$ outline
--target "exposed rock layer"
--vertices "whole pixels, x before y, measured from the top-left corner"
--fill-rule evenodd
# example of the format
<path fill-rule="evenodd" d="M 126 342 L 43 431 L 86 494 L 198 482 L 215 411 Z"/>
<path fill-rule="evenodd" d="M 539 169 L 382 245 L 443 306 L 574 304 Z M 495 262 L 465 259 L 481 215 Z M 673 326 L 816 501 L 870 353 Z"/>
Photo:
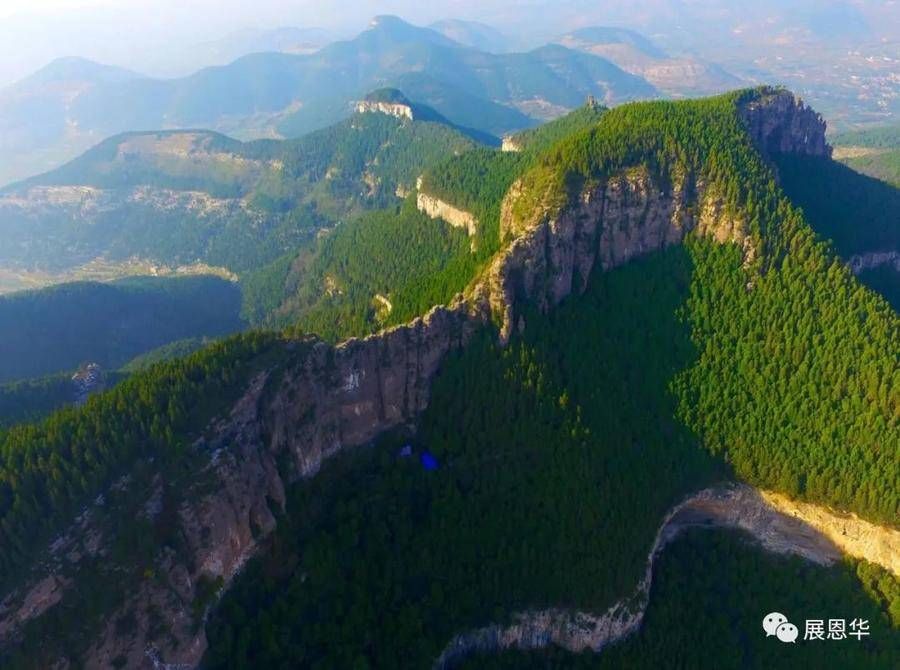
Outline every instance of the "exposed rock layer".
<path fill-rule="evenodd" d="M 219 580 L 227 586 L 275 525 L 275 512 L 283 506 L 285 486 L 299 478 L 315 475 L 324 460 L 342 450 L 365 444 L 386 429 L 412 423 L 427 404 L 431 381 L 447 353 L 464 346 L 472 334 L 493 319 L 501 324 L 501 336 L 508 338 L 514 325 L 523 326 L 517 307 L 528 301 L 547 311 L 571 293 L 583 290 L 595 266 L 605 270 L 683 240 L 690 231 L 743 245 L 748 256 L 746 223 L 724 209 L 714 190 L 691 175 L 671 175 L 662 185 L 645 170 L 635 169 L 588 187 L 579 198 L 553 217 L 537 216 L 525 226 L 512 226 L 507 212 L 519 194 L 514 187 L 504 206 L 504 224 L 511 241 L 467 292 L 447 307 L 437 307 L 410 324 L 335 346 L 298 342 L 279 367 L 257 377 L 239 403 L 196 447 L 210 454 L 202 483 L 187 492 L 177 517 L 186 548 L 177 554 L 164 549 L 156 559 L 156 578 L 142 581 L 108 622 L 85 660 L 88 668 L 106 667 L 115 659 L 125 659 L 129 668 L 153 667 L 162 662 L 196 666 L 206 647 L 203 627 L 195 620 L 194 605 L 204 581 Z M 765 147 L 809 153 L 828 151 L 815 113 L 776 93 L 768 104 L 744 111 L 751 133 Z M 46 611 L 67 594 L 63 580 L 47 582 L 48 574 L 36 574 L 33 581 L 5 597 L 0 615 L 0 635 L 5 645 L 14 640 L 23 622 Z M 594 626 L 628 630 L 624 610 Z M 152 610 L 161 611 L 170 630 L 165 635 L 153 631 Z M 97 536 L 90 528 L 80 526 L 71 531 L 81 537 Z M 471 235 L 475 222 L 470 215 L 460 219 Z M 126 617 L 135 623 L 126 630 L 115 623 Z M 78 561 L 70 567 L 77 579 Z M 699 499 L 690 510 L 699 514 Z M 726 515 L 720 504 L 716 515 Z"/>
<path fill-rule="evenodd" d="M 451 226 L 464 229 L 471 238 L 477 233 L 478 221 L 473 215 L 421 190 L 421 179 L 418 185 L 419 190 L 417 194 L 417 209 L 433 219 L 442 219 Z"/>
<path fill-rule="evenodd" d="M 436 670 L 446 670 L 470 654 L 502 651 L 506 649 L 537 649 L 553 644 L 573 652 L 589 650 L 599 651 L 608 645 L 637 631 L 643 619 L 649 599 L 655 561 L 666 546 L 688 527 L 703 527 L 736 528 L 746 531 L 767 550 L 782 554 L 796 554 L 816 563 L 828 565 L 840 558 L 840 551 L 829 539 L 795 517 L 784 513 L 768 502 L 768 497 L 747 486 L 740 486 L 706 489 L 690 497 L 672 509 L 665 517 L 658 531 L 648 556 L 644 575 L 633 594 L 615 603 L 602 614 L 558 609 L 522 612 L 515 615 L 511 624 L 494 624 L 458 635 L 448 645 L 433 665 Z"/>
<path fill-rule="evenodd" d="M 412 109 L 409 105 L 400 103 L 393 103 L 377 101 L 359 101 L 356 106 L 357 113 L 366 113 L 368 112 L 381 113 L 403 119 L 414 120 L 414 115 Z"/>

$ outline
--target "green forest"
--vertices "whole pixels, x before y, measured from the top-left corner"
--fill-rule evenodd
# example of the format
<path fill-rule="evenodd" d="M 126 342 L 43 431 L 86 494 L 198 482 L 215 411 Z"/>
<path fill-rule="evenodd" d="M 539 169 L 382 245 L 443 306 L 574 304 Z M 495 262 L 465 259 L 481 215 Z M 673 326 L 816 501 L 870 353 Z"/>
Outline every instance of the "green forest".
<path fill-rule="evenodd" d="M 689 492 L 734 476 L 733 469 L 701 448 L 696 435 L 676 419 L 684 373 L 698 366 L 704 350 L 694 341 L 689 310 L 698 307 L 696 292 L 716 295 L 724 286 L 702 287 L 717 249 L 735 269 L 725 275 L 740 283 L 740 259 L 725 248 L 697 240 L 593 278 L 586 293 L 545 316 L 528 313 L 526 333 L 501 349 L 487 333 L 444 367 L 414 439 L 399 434 L 383 439 L 375 451 L 339 456 L 312 481 L 296 485 L 269 551 L 250 565 L 223 600 L 209 626 L 209 667 L 427 667 L 456 632 L 506 618 L 520 609 L 557 606 L 601 611 L 635 587 L 656 528 L 666 510 Z M 885 574 L 883 603 L 874 594 L 863 610 L 881 621 L 900 606 L 900 584 Z M 437 471 L 425 471 L 415 459 L 401 459 L 398 448 L 409 440 L 419 455 L 427 449 L 441 464 Z M 844 578 L 837 595 L 864 590 L 861 578 Z M 870 471 L 859 471 L 861 484 L 878 483 Z M 806 587 L 789 592 L 801 597 L 819 597 Z M 787 468 L 804 466 L 797 458 Z"/>
<path fill-rule="evenodd" d="M 236 399 L 249 379 L 250 371 L 266 362 L 261 355 L 274 349 L 277 338 L 273 335 L 253 333 L 234 336 L 190 356 L 154 365 L 141 374 L 134 375 L 107 392 L 90 398 L 82 409 L 65 408 L 40 423 L 17 425 L 0 434 L 0 583 L 7 585 L 18 571 L 31 563 L 36 549 L 62 525 L 70 522 L 75 511 L 115 478 L 127 473 L 139 459 L 155 459 L 163 464 L 184 457 L 192 435 Z"/>
<path fill-rule="evenodd" d="M 151 461 L 189 477 L 200 456 L 188 448 L 210 418 L 225 411 L 255 371 L 301 360 L 306 345 L 289 355 L 282 343 L 312 334 L 335 340 L 407 320 L 466 287 L 500 246 L 499 204 L 515 178 L 525 187 L 515 214 L 522 220 L 564 207 L 586 187 L 640 164 L 665 186 L 688 171 L 711 186 L 729 213 L 745 221 L 757 254 L 747 263 L 739 246 L 690 235 L 683 244 L 590 277 L 587 290 L 544 315 L 525 304 L 515 306 L 528 326 L 503 347 L 489 325 L 447 361 L 434 383 L 430 403 L 414 429 L 382 436 L 373 447 L 335 456 L 312 478 L 289 489 L 287 509 L 266 549 L 248 564 L 207 620 L 208 667 L 427 667 L 456 633 L 532 608 L 561 607 L 600 611 L 634 590 L 664 511 L 695 490 L 734 478 L 895 526 L 900 515 L 900 320 L 885 298 L 858 283 L 837 255 L 895 238 L 896 228 L 876 207 L 855 215 L 840 197 L 820 209 L 816 194 L 828 184 L 894 205 L 896 194 L 837 165 L 815 165 L 807 184 L 789 160 L 763 161 L 746 135 L 735 107 L 763 89 L 697 101 L 643 103 L 577 113 L 573 132 L 545 149 L 513 153 L 471 148 L 425 173 L 425 189 L 475 214 L 481 224 L 474 246 L 465 233 L 419 214 L 410 196 L 397 207 L 349 218 L 332 231 L 253 267 L 252 298 L 242 304 L 246 319 L 286 330 L 235 336 L 176 360 L 149 361 L 112 390 L 36 424 L 0 429 L 0 582 L 8 583 L 30 565 L 39 547 L 99 489 Z M 635 637 L 599 656 L 509 654 L 483 661 L 501 667 L 598 662 L 653 667 L 673 657 L 689 668 L 710 625 L 719 650 L 737 643 L 748 666 L 836 662 L 841 667 L 879 666 L 896 652 L 900 589 L 896 579 L 864 564 L 821 568 L 748 550 L 742 537 L 711 533 L 688 535 L 661 558 L 646 626 L 639 635 L 648 655 L 638 658 Z M 772 593 L 799 614 L 840 605 L 878 626 L 869 644 L 843 646 L 832 656 L 805 644 L 778 660 L 757 628 Z M 133 576 L 141 574 L 161 546 L 178 546 L 169 528 L 121 534 Z M 32 628 L 16 664 L 24 665 L 55 619 Z M 108 595 L 83 593 L 93 617 Z M 687 614 L 692 619 L 670 638 L 666 631 Z M 86 636 L 69 628 L 67 640 L 77 647 Z M 189 341 L 171 346 L 178 354 L 195 346 Z M 713 605 L 724 608 L 728 617 L 710 615 Z M 177 486 L 168 507 L 177 510 Z"/>
<path fill-rule="evenodd" d="M 463 290 L 474 275 L 478 263 L 470 248 L 470 241 L 465 231 L 431 219 L 416 209 L 415 199 L 410 197 L 397 209 L 369 213 L 339 227 L 330 235 L 321 240 L 313 258 L 297 272 L 297 286 L 275 317 L 283 323 L 290 323 L 294 333 L 313 333 L 332 341 L 373 332 L 382 327 L 406 322 L 427 311 L 431 306 L 447 302 L 448 298 Z"/>
<path fill-rule="evenodd" d="M 827 569 L 796 558 L 768 554 L 736 531 L 691 530 L 667 547 L 657 563 L 651 597 L 642 628 L 636 635 L 596 653 L 588 651 L 576 655 L 557 648 L 536 652 L 509 651 L 498 655 L 476 655 L 457 666 L 461 670 L 589 670 L 681 668 L 710 667 L 711 658 L 720 669 L 792 670 L 796 668 L 883 670 L 894 668 L 900 651 L 900 633 L 872 598 L 860 588 L 860 582 L 871 568 L 862 563 L 855 567 L 851 561 Z M 847 627 L 852 619 L 868 620 L 870 634 L 859 639 L 851 637 L 841 640 L 803 640 L 805 619 L 843 618 Z M 773 609 L 783 613 L 801 630 L 796 644 L 785 644 L 774 638 L 767 638 L 760 624 L 764 616 Z"/>
<path fill-rule="evenodd" d="M 110 189 L 111 204 L 90 213 L 92 225 L 84 226 L 79 214 L 53 206 L 23 211 L 13 208 L 0 210 L 0 231 L 10 243 L 0 250 L 0 263 L 65 269 L 102 255 L 114 261 L 139 257 L 171 265 L 200 261 L 241 274 L 250 273 L 309 242 L 316 233 L 365 210 L 396 205 L 398 188 L 409 190 L 425 167 L 474 148 L 478 143 L 448 123 L 437 121 L 403 121 L 382 113 L 364 113 L 297 139 L 281 141 L 265 140 L 242 143 L 214 133 L 131 133 L 111 138 L 59 170 L 4 189 L 8 193 L 24 194 L 29 186 L 74 185 Z M 185 157 L 173 155 L 164 144 L 180 137 L 192 138 Z M 135 141 L 148 144 L 142 151 L 127 149 Z M 43 243 L 24 245 L 24 241 L 38 238 Z M 144 193 L 145 186 L 163 191 Z"/>
<path fill-rule="evenodd" d="M 592 278 L 588 292 L 547 315 L 526 314 L 527 331 L 500 350 L 488 334 L 444 367 L 412 444 L 435 455 L 442 467 L 432 472 L 397 456 L 403 437 L 386 438 L 376 452 L 341 456 L 313 481 L 297 486 L 270 551 L 256 561 L 227 595 L 209 627 L 211 667 L 243 668 L 260 666 L 421 667 L 432 661 L 455 632 L 508 617 L 516 609 L 553 606 L 600 610 L 632 589 L 662 512 L 687 492 L 732 476 L 800 498 L 851 509 L 875 521 L 894 523 L 898 517 L 898 317 L 882 298 L 859 285 L 776 186 L 772 174 L 748 143 L 735 113 L 736 95 L 706 101 L 625 106 L 607 113 L 599 125 L 553 150 L 525 179 L 542 197 L 549 189 L 597 178 L 647 157 L 659 177 L 690 167 L 717 185 L 734 211 L 746 213 L 761 254 L 755 267 L 744 268 L 739 248 L 694 237 L 685 245 Z M 882 624 L 899 606 L 896 579 L 882 577 L 886 586 L 867 600 L 849 599 Z M 866 592 L 865 577 L 849 575 L 833 591 L 790 590 L 793 599 Z M 847 652 L 850 665 L 888 659 L 897 636 L 883 631 L 888 646 Z M 566 188 L 550 196 L 550 205 L 572 196 Z M 734 575 L 754 569 L 750 558 Z"/>

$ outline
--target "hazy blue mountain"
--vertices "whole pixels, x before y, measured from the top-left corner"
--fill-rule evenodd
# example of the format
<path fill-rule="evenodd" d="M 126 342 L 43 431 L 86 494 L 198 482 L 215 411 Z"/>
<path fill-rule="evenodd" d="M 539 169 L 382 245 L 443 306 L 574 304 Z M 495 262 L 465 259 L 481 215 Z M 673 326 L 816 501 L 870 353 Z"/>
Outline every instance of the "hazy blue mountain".
<path fill-rule="evenodd" d="M 206 68 L 184 78 L 163 80 L 125 75 L 94 77 L 85 85 L 82 76 L 48 78 L 46 74 L 32 82 L 32 93 L 24 98 L 11 89 L 0 94 L 0 128 L 13 128 L 0 155 L 0 179 L 8 181 L 72 157 L 104 137 L 125 131 L 204 127 L 245 138 L 297 135 L 329 125 L 351 113 L 352 103 L 374 88 L 398 84 L 419 101 L 431 106 L 454 123 L 496 135 L 533 125 L 536 119 L 549 119 L 577 106 L 590 94 L 609 104 L 656 95 L 656 90 L 642 78 L 625 72 L 605 59 L 552 45 L 526 53 L 492 54 L 468 48 L 433 30 L 413 26 L 395 17 L 376 17 L 369 28 L 354 39 L 332 44 L 312 54 L 264 53 L 249 54 L 225 66 Z"/>
<path fill-rule="evenodd" d="M 124 69 L 104 65 L 80 58 L 63 58 L 55 61 L 26 78 L 0 91 L 0 184 L 25 175 L 45 171 L 103 138 L 103 133 L 95 131 L 88 125 L 76 130 L 70 121 L 70 102 L 104 85 L 119 86 L 142 76 Z"/>
<path fill-rule="evenodd" d="M 667 94 L 677 97 L 719 92 L 741 85 L 741 81 L 718 65 L 704 61 L 689 55 L 671 56 L 646 37 L 636 31 L 615 27 L 590 27 L 568 32 L 555 40 L 564 46 L 608 59 L 624 70 L 642 77 Z"/>
<path fill-rule="evenodd" d="M 430 28 L 461 44 L 483 51 L 494 53 L 502 53 L 510 50 L 511 42 L 510 38 L 494 27 L 480 22 L 455 19 L 446 19 L 429 24 Z"/>

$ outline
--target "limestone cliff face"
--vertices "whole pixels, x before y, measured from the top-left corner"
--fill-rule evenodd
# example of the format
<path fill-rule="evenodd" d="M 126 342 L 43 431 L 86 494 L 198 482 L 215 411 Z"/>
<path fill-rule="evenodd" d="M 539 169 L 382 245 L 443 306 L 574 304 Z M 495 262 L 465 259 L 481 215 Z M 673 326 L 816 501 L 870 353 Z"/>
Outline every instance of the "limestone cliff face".
<path fill-rule="evenodd" d="M 493 311 L 502 324 L 501 336 L 508 339 L 517 320 L 516 307 L 527 301 L 546 311 L 574 292 L 583 292 L 593 269 L 609 270 L 633 259 L 681 242 L 690 231 L 709 236 L 720 242 L 734 242 L 743 246 L 749 241 L 749 228 L 743 220 L 729 212 L 712 188 L 690 175 L 674 175 L 665 186 L 645 169 L 637 168 L 587 187 L 576 202 L 571 202 L 554 215 L 534 217 L 531 221 L 520 222 L 513 214 L 518 198 L 522 197 L 520 186 L 514 184 L 503 204 L 501 216 L 501 237 L 513 238 L 505 255 L 500 256 L 489 269 L 485 291 Z"/>
<path fill-rule="evenodd" d="M 412 108 L 407 104 L 365 100 L 357 103 L 356 110 L 359 113 L 365 113 L 370 112 L 387 114 L 401 119 L 414 120 L 414 116 Z"/>
<path fill-rule="evenodd" d="M 789 91 L 781 89 L 768 89 L 759 98 L 742 106 L 741 115 L 753 141 L 765 153 L 792 153 L 796 154 L 831 157 L 832 148 L 827 144 L 825 137 L 825 122 L 823 118 Z"/>
<path fill-rule="evenodd" d="M 519 152 L 523 149 L 516 140 L 514 136 L 508 135 L 502 136 L 501 145 L 501 151 L 506 152 Z"/>
<path fill-rule="evenodd" d="M 523 193 L 514 185 L 504 203 L 501 226 L 508 243 L 464 294 L 406 325 L 334 346 L 323 343 L 296 342 L 277 366 L 257 376 L 228 416 L 221 418 L 194 447 L 206 456 L 206 465 L 177 515 L 185 548 L 177 553 L 163 549 L 154 562 L 155 576 L 136 584 L 93 643 L 84 662 L 91 668 L 108 667 L 113 659 L 126 659 L 128 668 L 151 668 L 165 662 L 195 667 L 207 646 L 196 606 L 201 584 L 220 583 L 226 587 L 275 526 L 275 513 L 283 506 L 285 486 L 298 479 L 315 475 L 325 460 L 343 450 L 366 444 L 386 429 L 413 423 L 428 403 L 430 384 L 447 354 L 464 346 L 475 331 L 492 321 L 499 322 L 503 339 L 524 325 L 520 314 L 522 303 L 530 302 L 547 311 L 573 292 L 583 291 L 592 272 L 609 269 L 681 241 L 690 233 L 742 245 L 746 258 L 753 253 L 746 222 L 723 206 L 714 188 L 690 174 L 668 175 L 664 182 L 639 167 L 586 186 L 579 196 L 554 213 L 537 212 L 526 222 L 515 221 L 510 212 Z M 76 560 L 67 565 L 64 576 L 52 566 L 0 600 L 0 644 L 13 644 L 23 624 L 69 597 L 81 566 Z M 825 143 L 806 110 L 776 94 L 769 103 L 744 112 L 755 138 L 766 146 L 818 152 Z M 67 533 L 85 554 L 85 538 L 96 538 L 90 545 L 102 556 L 105 539 L 82 520 Z M 471 233 L 476 223 L 470 215 L 459 219 Z M 161 631 L 156 620 L 161 611 L 168 630 Z M 134 623 L 126 627 L 115 624 L 124 619 Z M 434 215 L 446 218 L 446 208 Z"/>
<path fill-rule="evenodd" d="M 464 229 L 470 237 L 474 237 L 478 228 L 478 222 L 474 215 L 423 191 L 421 177 L 417 183 L 418 192 L 416 201 L 418 210 L 433 219 L 442 219 L 451 226 Z"/>
<path fill-rule="evenodd" d="M 457 635 L 447 646 L 432 666 L 434 670 L 445 670 L 455 666 L 468 655 L 479 652 L 495 652 L 507 649 L 534 649 L 555 645 L 573 652 L 597 651 L 637 631 L 642 622 L 649 600 L 655 562 L 667 545 L 686 529 L 691 527 L 740 529 L 746 532 L 766 550 L 781 554 L 796 554 L 818 564 L 828 565 L 840 559 L 840 551 L 832 541 L 794 516 L 783 512 L 765 496 L 748 486 L 738 485 L 711 488 L 698 492 L 672 508 L 662 521 L 648 555 L 644 574 L 633 593 L 616 602 L 601 614 L 561 609 L 519 612 L 511 624 L 493 624 Z"/>

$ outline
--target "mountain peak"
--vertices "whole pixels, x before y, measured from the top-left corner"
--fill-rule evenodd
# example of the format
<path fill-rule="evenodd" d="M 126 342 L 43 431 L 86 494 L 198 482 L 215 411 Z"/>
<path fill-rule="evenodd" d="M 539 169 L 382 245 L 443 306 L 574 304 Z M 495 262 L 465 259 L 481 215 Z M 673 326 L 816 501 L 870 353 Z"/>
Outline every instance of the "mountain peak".
<path fill-rule="evenodd" d="M 48 83 L 56 81 L 75 80 L 97 82 L 120 81 L 140 77 L 139 74 L 123 68 L 107 65 L 81 57 L 61 57 L 52 61 L 21 82 L 34 83 Z"/>
<path fill-rule="evenodd" d="M 368 32 L 384 35 L 395 41 L 402 42 L 417 40 L 422 40 L 439 45 L 460 47 L 458 43 L 438 32 L 429 28 L 413 25 L 394 15 L 377 15 L 370 20 Z"/>

